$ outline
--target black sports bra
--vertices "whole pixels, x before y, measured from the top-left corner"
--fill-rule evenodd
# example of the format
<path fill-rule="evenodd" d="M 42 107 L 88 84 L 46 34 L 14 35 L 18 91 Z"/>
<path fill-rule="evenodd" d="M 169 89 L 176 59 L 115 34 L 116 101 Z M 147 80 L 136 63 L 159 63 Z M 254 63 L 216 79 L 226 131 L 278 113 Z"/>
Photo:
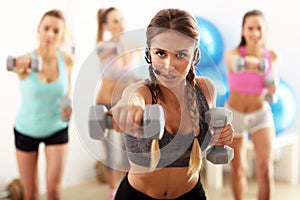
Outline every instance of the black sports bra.
<path fill-rule="evenodd" d="M 193 141 L 194 137 L 193 132 L 185 135 L 178 134 L 174 135 L 170 133 L 165 129 L 163 136 L 161 140 L 159 140 L 159 144 L 161 155 L 157 168 L 172 167 L 185 167 L 189 166 L 190 155 Z M 144 138 L 139 138 L 135 137 L 125 134 L 125 142 L 126 148 L 130 161 L 134 163 L 142 166 L 149 167 L 150 165 L 151 149 L 152 139 Z M 208 126 L 204 119 L 204 114 L 209 108 L 207 101 L 202 90 L 198 84 L 196 84 L 196 88 L 197 100 L 198 107 L 201 117 L 199 125 L 200 127 L 200 133 L 198 137 L 197 137 L 200 144 L 202 152 L 207 148 L 211 139 L 211 135 L 208 131 Z"/>

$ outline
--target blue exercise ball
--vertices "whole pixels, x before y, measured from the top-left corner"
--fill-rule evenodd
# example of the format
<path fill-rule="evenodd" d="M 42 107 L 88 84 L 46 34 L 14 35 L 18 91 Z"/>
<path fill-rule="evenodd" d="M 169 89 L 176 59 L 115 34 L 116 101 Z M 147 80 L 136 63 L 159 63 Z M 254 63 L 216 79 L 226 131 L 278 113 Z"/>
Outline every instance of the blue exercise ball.
<path fill-rule="evenodd" d="M 229 90 L 227 82 L 226 73 L 219 68 L 221 67 L 217 67 L 212 61 L 209 61 L 206 65 L 205 67 L 201 66 L 195 66 L 195 70 L 196 76 L 205 76 L 211 79 L 213 82 L 215 86 L 217 93 L 216 106 L 219 107 L 223 107 L 228 98 L 229 94 Z"/>
<path fill-rule="evenodd" d="M 276 90 L 276 94 L 278 98 L 277 102 L 273 103 L 269 103 L 272 109 L 273 115 L 276 131 L 276 135 L 282 134 L 285 131 L 292 126 L 296 118 L 296 117 L 298 110 L 297 99 L 295 95 L 295 91 L 293 91 L 292 87 L 285 81 L 281 79 L 280 80 L 279 85 L 278 85 Z"/>
<path fill-rule="evenodd" d="M 203 66 L 207 65 L 210 61 L 211 59 L 217 66 L 223 57 L 224 45 L 223 39 L 220 32 L 216 26 L 212 23 L 206 19 L 200 17 L 196 17 L 197 22 L 200 30 L 200 42 L 199 44 L 201 52 L 201 59 L 199 65 Z"/>

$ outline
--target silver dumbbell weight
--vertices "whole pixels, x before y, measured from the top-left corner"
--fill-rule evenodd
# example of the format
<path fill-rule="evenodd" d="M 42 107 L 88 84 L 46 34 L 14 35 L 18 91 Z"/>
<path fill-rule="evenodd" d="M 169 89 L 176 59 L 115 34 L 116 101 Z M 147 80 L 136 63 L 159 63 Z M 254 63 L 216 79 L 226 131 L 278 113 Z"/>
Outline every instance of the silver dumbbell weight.
<path fill-rule="evenodd" d="M 232 122 L 233 116 L 233 112 L 223 107 L 216 107 L 218 108 L 213 108 L 209 110 L 205 113 L 205 120 L 208 125 L 215 130 L 216 129 L 222 128 Z M 207 150 L 206 159 L 215 164 L 227 164 L 232 160 L 234 156 L 234 152 L 233 149 L 227 146 L 212 146 Z"/>
<path fill-rule="evenodd" d="M 234 72 L 240 72 L 244 70 L 246 66 L 246 63 L 244 58 L 239 58 L 235 60 L 234 67 Z"/>
<path fill-rule="evenodd" d="M 265 79 L 265 85 L 267 86 L 278 85 L 278 79 L 277 79 L 273 76 L 267 76 Z M 265 97 L 265 100 L 270 103 L 276 103 L 278 100 L 278 96 L 276 94 L 270 95 L 267 94 Z"/>
<path fill-rule="evenodd" d="M 29 66 L 33 72 L 40 72 L 42 69 L 42 58 L 39 56 L 37 56 L 33 58 L 32 59 L 30 63 L 30 66 Z M 7 59 L 6 63 L 7 71 L 14 71 L 16 62 L 15 58 L 12 56 L 8 56 Z"/>
<path fill-rule="evenodd" d="M 164 129 L 164 125 L 165 121 L 163 108 L 159 105 L 146 105 L 145 108 L 143 116 L 142 129 L 145 138 L 154 139 L 161 139 L 163 135 Z M 91 138 L 96 139 L 103 139 L 105 136 L 105 130 L 108 129 L 113 129 L 112 116 L 108 115 L 106 106 L 102 105 L 96 105 L 90 107 L 89 118 L 89 133 Z"/>
<path fill-rule="evenodd" d="M 71 108 L 72 107 L 72 103 L 71 99 L 67 96 L 63 96 L 65 97 L 60 98 L 57 103 L 61 110 L 66 110 Z M 69 116 L 67 117 L 61 115 L 61 117 L 62 121 L 67 122 L 71 121 L 70 120 L 70 117 Z"/>
<path fill-rule="evenodd" d="M 266 73 L 267 70 L 269 66 L 268 62 L 269 61 L 263 58 L 261 58 L 259 62 L 258 69 L 259 72 L 262 73 Z"/>

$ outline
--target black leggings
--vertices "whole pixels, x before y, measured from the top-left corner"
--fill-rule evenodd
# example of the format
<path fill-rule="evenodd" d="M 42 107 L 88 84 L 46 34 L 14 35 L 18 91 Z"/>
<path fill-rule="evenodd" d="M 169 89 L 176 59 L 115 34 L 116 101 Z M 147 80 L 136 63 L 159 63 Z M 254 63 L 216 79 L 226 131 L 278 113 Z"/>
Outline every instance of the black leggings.
<path fill-rule="evenodd" d="M 151 197 L 137 190 L 131 186 L 128 180 L 128 174 L 126 174 L 126 175 L 120 184 L 115 197 L 115 200 L 158 200 L 156 199 Z M 177 198 L 175 199 L 178 200 L 206 200 L 206 196 L 201 183 L 200 178 L 199 178 L 197 183 L 193 189 Z"/>

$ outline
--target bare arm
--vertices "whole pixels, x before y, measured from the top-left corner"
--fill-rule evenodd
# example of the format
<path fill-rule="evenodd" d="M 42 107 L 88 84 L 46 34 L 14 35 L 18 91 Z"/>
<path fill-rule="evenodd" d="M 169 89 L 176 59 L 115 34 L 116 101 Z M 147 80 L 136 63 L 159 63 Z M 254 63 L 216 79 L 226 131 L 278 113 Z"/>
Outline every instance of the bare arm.
<path fill-rule="evenodd" d="M 114 121 L 114 129 L 119 132 L 133 133 L 137 132 L 142 122 L 144 107 L 145 109 L 145 105 L 150 104 L 152 99 L 151 93 L 145 84 L 145 82 L 140 82 L 129 86 L 125 89 L 121 98 L 116 105 L 112 108 L 110 112 L 112 113 Z"/>
<path fill-rule="evenodd" d="M 198 84 L 199 84 L 203 91 L 209 106 L 209 108 L 212 108 L 216 106 L 216 102 L 217 94 L 215 86 L 211 79 L 207 77 L 197 77 L 196 80 Z"/>
<path fill-rule="evenodd" d="M 217 93 L 216 89 L 212 80 L 206 77 L 198 77 L 196 80 L 201 87 L 207 100 L 210 109 L 216 107 L 216 103 Z M 233 139 L 233 131 L 232 124 L 228 124 L 228 125 L 224 127 L 219 131 L 213 130 L 212 139 L 210 144 L 213 145 L 227 145 L 231 143 Z"/>
<path fill-rule="evenodd" d="M 224 56 L 225 62 L 229 72 L 234 72 L 234 68 L 235 68 L 234 66 L 237 59 L 240 58 L 239 51 L 238 53 L 237 49 L 232 49 L 234 50 L 229 50 L 224 53 Z"/>
<path fill-rule="evenodd" d="M 66 69 L 68 74 L 68 78 L 69 86 L 67 94 L 68 97 L 71 97 L 72 91 L 72 72 L 74 64 L 74 60 L 72 56 L 69 54 L 63 52 L 64 62 L 65 60 Z"/>

